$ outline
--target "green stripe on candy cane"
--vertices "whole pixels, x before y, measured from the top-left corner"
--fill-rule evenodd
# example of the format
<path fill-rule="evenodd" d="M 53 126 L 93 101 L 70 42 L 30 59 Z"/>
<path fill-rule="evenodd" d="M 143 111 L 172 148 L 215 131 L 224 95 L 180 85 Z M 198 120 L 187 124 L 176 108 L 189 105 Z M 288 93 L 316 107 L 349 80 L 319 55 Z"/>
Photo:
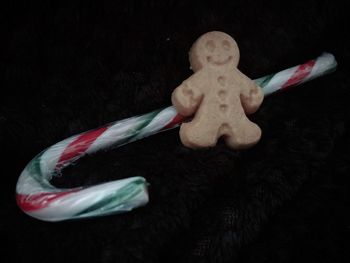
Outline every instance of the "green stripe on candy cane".
<path fill-rule="evenodd" d="M 77 214 L 77 216 L 84 216 L 93 215 L 102 210 L 105 212 L 103 213 L 108 213 L 109 211 L 113 212 L 113 211 L 116 206 L 121 206 L 128 200 L 133 198 L 142 192 L 142 187 L 134 187 L 137 186 L 143 186 L 145 182 L 145 180 L 139 179 L 134 181 L 131 184 L 127 185 L 119 190 L 111 193 L 103 199 L 93 204 Z"/>
<path fill-rule="evenodd" d="M 59 189 L 50 184 L 50 179 L 65 166 L 69 165 L 86 154 L 90 154 L 112 146 L 120 146 L 140 139 L 162 131 L 174 128 L 180 125 L 185 118 L 177 113 L 173 106 L 154 111 L 147 114 L 115 122 L 100 128 L 71 137 L 48 148 L 33 159 L 26 167 L 19 178 L 16 189 L 16 196 L 19 207 L 27 214 L 41 220 L 48 221 L 57 221 L 100 216 L 129 211 L 148 202 L 147 183 L 143 177 L 133 177 L 88 187 L 81 187 L 70 189 Z M 334 71 L 337 65 L 333 55 L 325 53 L 316 59 L 295 67 L 254 80 L 263 89 L 265 96 L 288 87 L 298 85 L 304 82 L 325 74 Z"/>

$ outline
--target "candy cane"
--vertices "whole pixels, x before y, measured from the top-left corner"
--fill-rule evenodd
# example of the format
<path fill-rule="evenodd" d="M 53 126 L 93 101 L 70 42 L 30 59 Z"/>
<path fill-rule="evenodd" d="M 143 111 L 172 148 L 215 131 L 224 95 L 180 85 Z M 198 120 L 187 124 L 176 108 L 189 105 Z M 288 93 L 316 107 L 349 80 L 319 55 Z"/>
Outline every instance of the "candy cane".
<path fill-rule="evenodd" d="M 50 179 L 63 168 L 85 155 L 93 153 L 111 146 L 120 146 L 143 138 L 159 132 L 177 127 L 185 118 L 178 114 L 173 106 L 162 109 L 154 111 L 144 115 L 130 118 L 112 123 L 94 130 L 70 137 L 48 148 L 35 157 L 23 170 L 18 180 L 16 190 L 16 197 L 19 207 L 26 213 L 35 218 L 46 221 L 57 221 L 100 216 L 129 211 L 137 207 L 144 205 L 148 202 L 147 183 L 143 177 L 134 177 L 105 183 L 89 187 L 79 187 L 71 189 L 59 189 L 50 184 Z M 337 65 L 333 54 L 325 53 L 316 59 L 294 67 L 254 80 L 263 89 L 265 96 L 292 86 L 297 85 L 335 70 Z"/>

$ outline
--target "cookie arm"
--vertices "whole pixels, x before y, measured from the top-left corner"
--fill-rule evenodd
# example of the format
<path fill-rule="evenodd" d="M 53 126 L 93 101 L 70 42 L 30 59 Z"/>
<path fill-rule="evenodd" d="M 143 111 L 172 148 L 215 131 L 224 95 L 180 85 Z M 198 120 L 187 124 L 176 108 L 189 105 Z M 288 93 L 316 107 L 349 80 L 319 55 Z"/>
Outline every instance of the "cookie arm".
<path fill-rule="evenodd" d="M 199 87 L 196 86 L 194 82 L 195 78 L 192 76 L 175 89 L 172 94 L 172 102 L 174 106 L 178 112 L 179 113 L 184 116 L 190 116 L 194 114 L 198 107 L 202 99 L 203 95 L 203 94 Z"/>
<path fill-rule="evenodd" d="M 252 114 L 257 111 L 263 100 L 264 96 L 262 89 L 253 81 L 247 77 L 245 75 L 243 80 L 244 84 L 243 86 L 242 84 L 240 95 L 241 102 L 244 110 L 246 114 Z"/>

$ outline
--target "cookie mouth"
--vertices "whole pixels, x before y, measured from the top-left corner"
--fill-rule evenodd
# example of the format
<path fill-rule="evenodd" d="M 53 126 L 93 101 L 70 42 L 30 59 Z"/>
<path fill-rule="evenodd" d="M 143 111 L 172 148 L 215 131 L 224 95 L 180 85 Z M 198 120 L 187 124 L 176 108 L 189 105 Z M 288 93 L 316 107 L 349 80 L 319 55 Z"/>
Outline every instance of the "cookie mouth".
<path fill-rule="evenodd" d="M 218 65 L 222 65 L 226 64 L 230 61 L 231 61 L 233 57 L 231 56 L 230 56 L 224 60 L 220 61 L 217 61 L 215 60 L 210 56 L 207 57 L 207 62 L 211 64 Z"/>

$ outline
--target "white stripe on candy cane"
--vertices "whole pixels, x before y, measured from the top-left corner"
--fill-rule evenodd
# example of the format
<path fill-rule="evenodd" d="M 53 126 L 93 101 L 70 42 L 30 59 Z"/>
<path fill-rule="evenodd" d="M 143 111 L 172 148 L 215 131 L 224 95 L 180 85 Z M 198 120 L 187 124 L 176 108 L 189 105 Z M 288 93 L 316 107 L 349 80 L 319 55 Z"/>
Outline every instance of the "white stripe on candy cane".
<path fill-rule="evenodd" d="M 57 163 L 62 154 L 69 144 L 71 143 L 79 137 L 79 135 L 75 135 L 75 136 L 70 137 L 50 147 L 45 151 L 41 157 L 40 162 L 40 166 L 43 174 L 48 180 L 52 179 L 50 177 L 54 171 L 57 165 Z"/>

